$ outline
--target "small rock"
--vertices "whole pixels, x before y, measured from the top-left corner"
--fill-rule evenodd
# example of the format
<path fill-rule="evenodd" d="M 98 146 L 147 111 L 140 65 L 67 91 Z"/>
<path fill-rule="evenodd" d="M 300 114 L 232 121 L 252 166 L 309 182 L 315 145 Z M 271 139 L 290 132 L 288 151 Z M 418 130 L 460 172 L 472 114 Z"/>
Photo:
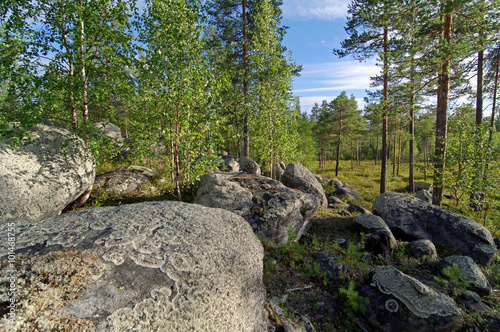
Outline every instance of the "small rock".
<path fill-rule="evenodd" d="M 432 204 L 432 195 L 428 190 L 424 189 L 423 189 L 419 191 L 418 191 L 415 197 L 422 200 L 427 203 Z"/>
<path fill-rule="evenodd" d="M 262 175 L 261 174 L 261 170 L 259 165 L 254 161 L 246 157 L 240 157 L 238 161 L 238 162 L 240 166 L 240 171 L 250 174 Z"/>
<path fill-rule="evenodd" d="M 355 204 L 351 204 L 348 208 L 347 210 L 352 213 L 368 214 L 372 214 L 371 211 L 368 210 L 362 207 Z"/>
<path fill-rule="evenodd" d="M 418 240 L 410 242 L 408 246 L 409 251 L 416 257 L 422 258 L 420 257 L 426 256 L 429 261 L 436 261 L 438 258 L 436 248 L 432 242 L 430 240 L 426 239 L 420 239 L 422 240 Z"/>
<path fill-rule="evenodd" d="M 470 284 L 470 288 L 479 294 L 487 296 L 491 294 L 492 288 L 489 282 L 484 275 L 479 267 L 474 261 L 473 259 L 467 256 L 461 256 L 455 255 L 447 257 L 440 261 L 440 265 L 443 267 L 451 266 L 457 264 L 462 274 L 460 278 L 461 281 L 466 282 Z"/>
<path fill-rule="evenodd" d="M 385 234 L 389 242 L 390 247 L 394 247 L 397 242 L 390 229 L 381 217 L 370 214 L 364 214 L 366 215 L 361 215 L 354 218 L 353 221 L 354 225 L 359 229 L 363 231 L 368 232 L 376 235 Z"/>
<path fill-rule="evenodd" d="M 322 186 L 315 177 L 306 167 L 299 163 L 293 163 L 288 165 L 282 177 L 282 182 L 285 186 L 298 189 L 304 192 L 312 194 L 317 197 L 319 204 L 326 207 L 328 206 L 328 201 L 325 194 L 324 190 Z"/>
<path fill-rule="evenodd" d="M 336 189 L 334 193 L 335 196 L 340 197 L 344 197 L 352 201 L 360 201 L 362 200 L 360 196 L 351 188 L 347 186 L 344 183 L 344 186 Z"/>
<path fill-rule="evenodd" d="M 240 170 L 240 166 L 237 160 L 234 156 L 226 155 L 221 157 L 223 162 L 219 167 L 220 170 L 226 172 L 239 172 Z"/>
<path fill-rule="evenodd" d="M 372 284 L 362 288 L 358 293 L 364 297 L 368 297 L 369 301 L 366 307 L 365 318 L 375 327 L 384 331 L 414 331 L 418 332 L 431 331 L 459 331 L 463 325 L 464 320 L 460 310 L 451 298 L 430 288 L 414 278 L 403 273 L 391 266 L 377 266 L 373 274 Z"/>

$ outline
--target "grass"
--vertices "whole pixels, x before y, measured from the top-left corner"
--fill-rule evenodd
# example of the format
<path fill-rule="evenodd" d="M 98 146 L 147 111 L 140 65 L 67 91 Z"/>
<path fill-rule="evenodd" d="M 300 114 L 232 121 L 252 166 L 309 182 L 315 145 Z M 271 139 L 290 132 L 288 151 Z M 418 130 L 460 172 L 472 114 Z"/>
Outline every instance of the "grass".
<path fill-rule="evenodd" d="M 380 194 L 380 186 L 381 166 L 379 162 L 376 166 L 374 161 L 363 161 L 358 167 L 351 168 L 351 161 L 340 161 L 339 176 L 335 176 L 335 161 L 329 161 L 321 168 L 316 165 L 315 172 L 326 177 L 335 178 L 346 183 L 358 193 L 364 201 L 372 202 Z M 388 166 L 386 189 L 389 192 L 402 192 L 408 186 L 409 178 L 409 169 L 408 164 L 401 164 L 399 175 L 392 176 L 392 166 Z M 415 182 L 423 182 L 432 183 L 433 178 L 428 176 L 426 181 L 424 173 L 415 167 Z"/>

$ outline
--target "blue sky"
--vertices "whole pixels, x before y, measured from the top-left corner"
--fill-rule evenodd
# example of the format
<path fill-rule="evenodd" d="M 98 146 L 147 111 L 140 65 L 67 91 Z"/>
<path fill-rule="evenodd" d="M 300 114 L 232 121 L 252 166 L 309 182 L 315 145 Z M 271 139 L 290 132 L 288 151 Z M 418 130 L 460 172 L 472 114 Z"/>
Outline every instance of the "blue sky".
<path fill-rule="evenodd" d="M 293 59 L 303 67 L 300 77 L 294 79 L 293 94 L 300 97 L 302 111 L 310 111 L 315 102 L 319 103 L 323 100 L 331 100 L 337 97 L 342 91 L 346 91 L 348 96 L 354 95 L 358 102 L 358 108 L 362 109 L 364 105 L 363 99 L 366 94 L 366 89 L 370 89 L 370 76 L 378 75 L 381 69 L 375 65 L 375 58 L 362 63 L 349 57 L 340 59 L 331 53 L 334 48 L 340 48 L 340 44 L 347 36 L 344 29 L 347 15 L 347 7 L 351 0 L 283 0 L 283 24 L 289 27 L 287 34 L 284 39 L 283 43 L 292 53 Z"/>

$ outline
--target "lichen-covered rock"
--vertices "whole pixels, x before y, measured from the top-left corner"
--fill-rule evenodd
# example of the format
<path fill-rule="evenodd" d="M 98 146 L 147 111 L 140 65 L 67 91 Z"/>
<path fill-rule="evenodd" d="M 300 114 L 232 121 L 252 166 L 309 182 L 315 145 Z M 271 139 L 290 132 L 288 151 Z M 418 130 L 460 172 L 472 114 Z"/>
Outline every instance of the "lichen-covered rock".
<path fill-rule="evenodd" d="M 470 288 L 481 295 L 487 296 L 491 294 L 492 288 L 489 282 L 477 264 L 470 257 L 466 256 L 453 255 L 445 258 L 440 261 L 440 265 L 443 267 L 452 266 L 455 264 L 457 265 L 460 271 L 460 281 L 468 283 Z"/>
<path fill-rule="evenodd" d="M 365 316 L 372 325 L 384 331 L 414 331 L 418 332 L 431 331 L 458 331 L 462 326 L 464 321 L 460 310 L 451 298 L 427 286 L 410 276 L 404 274 L 392 266 L 376 266 L 372 279 L 373 283 L 360 290 L 359 294 L 370 299 L 366 309 Z"/>
<path fill-rule="evenodd" d="M 378 216 L 371 214 L 363 214 L 365 215 L 360 215 L 354 218 L 353 222 L 356 227 L 365 232 L 378 235 L 381 234 L 385 234 L 389 240 L 391 247 L 395 246 L 397 242 L 390 229 L 384 221 L 383 219 Z"/>
<path fill-rule="evenodd" d="M 285 171 L 282 176 L 281 180 L 284 185 L 291 188 L 295 188 L 300 190 L 304 192 L 312 194 L 317 197 L 320 205 L 327 207 L 328 203 L 324 190 L 322 186 L 316 178 L 306 167 L 299 163 L 292 163 L 287 166 Z"/>
<path fill-rule="evenodd" d="M 240 171 L 245 173 L 252 174 L 261 175 L 261 170 L 259 165 L 254 161 L 246 157 L 241 157 L 237 160 L 240 166 Z"/>
<path fill-rule="evenodd" d="M 438 258 L 437 251 L 435 246 L 430 240 L 426 239 L 419 239 L 421 240 L 416 240 L 411 242 L 408 244 L 408 248 L 409 252 L 413 254 L 415 256 L 420 258 L 426 256 L 428 261 L 436 261 Z"/>
<path fill-rule="evenodd" d="M 454 253 L 471 257 L 479 264 L 486 265 L 490 264 L 495 251 L 495 246 L 490 232 L 485 227 L 471 219 L 448 211 L 437 206 L 429 204 L 417 198 L 395 193 L 385 193 L 376 198 L 373 204 L 373 212 L 381 217 L 388 225 L 396 238 L 400 237 L 405 240 L 430 239 L 435 245 L 439 244 L 445 246 Z"/>
<path fill-rule="evenodd" d="M 315 259 L 314 263 L 319 265 L 322 272 L 326 273 L 326 277 L 330 280 L 334 282 L 338 281 L 341 278 L 342 274 L 347 272 L 347 267 L 343 264 L 338 262 L 338 258 L 335 257 L 322 252 L 313 254 L 313 258 Z"/>
<path fill-rule="evenodd" d="M 283 243 L 289 240 L 288 230 L 290 227 L 298 239 L 308 229 L 312 215 L 318 206 L 318 202 L 314 195 L 287 188 L 279 182 L 269 178 L 252 174 L 236 173 L 211 173 L 204 177 L 199 187 L 195 202 L 201 205 L 229 210 L 245 218 L 259 236 L 263 236 L 275 243 Z"/>
<path fill-rule="evenodd" d="M 9 140 L 5 138 L 0 139 L 0 223 L 20 219 L 34 219 L 58 215 L 64 208 L 84 194 L 93 183 L 95 175 L 94 160 L 85 147 L 82 139 L 76 139 L 66 129 L 39 124 L 29 132 L 32 141 L 28 144 L 23 144 L 16 148 L 12 147 Z"/>
<path fill-rule="evenodd" d="M 81 210 L 55 217 L 33 221 L 16 221 L 16 255 L 17 309 L 13 330 L 70 331 L 267 331 L 263 315 L 265 292 L 262 280 L 263 248 L 246 221 L 231 212 L 185 203 L 166 201 Z M 0 251 L 1 289 L 10 283 L 7 268 L 9 263 L 8 248 Z M 0 225 L 0 236 L 7 239 L 8 225 Z M 0 301 L 7 302 L 7 292 L 1 292 Z M 4 317 L 0 322 L 5 326 L 10 323 Z"/>
<path fill-rule="evenodd" d="M 132 165 L 125 168 L 118 168 L 117 170 L 106 173 L 96 177 L 94 184 L 95 188 L 101 188 L 106 192 L 118 194 L 130 193 L 138 189 L 141 184 L 160 178 L 160 176 L 157 172 L 145 167 Z"/>

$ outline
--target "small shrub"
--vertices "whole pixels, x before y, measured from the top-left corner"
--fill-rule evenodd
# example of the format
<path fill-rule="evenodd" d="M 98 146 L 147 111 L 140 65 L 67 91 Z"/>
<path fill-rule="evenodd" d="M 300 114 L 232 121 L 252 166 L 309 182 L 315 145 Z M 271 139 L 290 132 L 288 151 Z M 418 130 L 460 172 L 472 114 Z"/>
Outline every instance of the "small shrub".
<path fill-rule="evenodd" d="M 339 291 L 341 296 L 340 297 L 345 303 L 352 311 L 364 314 L 366 311 L 365 305 L 369 305 L 369 299 L 365 297 L 360 296 L 358 292 L 355 289 L 356 285 L 354 281 L 350 280 L 347 288 L 340 288 Z"/>

